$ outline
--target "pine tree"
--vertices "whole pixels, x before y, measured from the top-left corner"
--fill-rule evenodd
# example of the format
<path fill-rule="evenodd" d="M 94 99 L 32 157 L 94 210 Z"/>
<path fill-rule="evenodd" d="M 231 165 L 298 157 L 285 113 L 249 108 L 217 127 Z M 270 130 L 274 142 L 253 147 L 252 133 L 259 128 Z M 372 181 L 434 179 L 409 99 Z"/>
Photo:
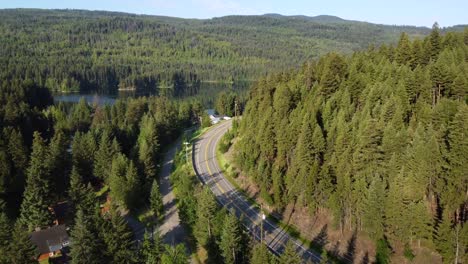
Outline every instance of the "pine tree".
<path fill-rule="evenodd" d="M 432 224 L 432 220 L 426 207 L 423 201 L 414 202 L 409 205 L 409 209 L 410 217 L 411 221 L 409 221 L 410 224 L 408 228 L 410 239 L 417 238 L 418 240 L 418 247 L 420 247 L 420 243 L 421 239 L 426 239 L 426 240 L 431 238 Z"/>
<path fill-rule="evenodd" d="M 111 217 L 109 222 L 106 223 L 109 225 L 108 231 L 104 233 L 104 240 L 107 249 L 106 252 L 112 263 L 132 263 L 136 261 L 136 256 L 133 251 L 134 247 L 133 235 L 125 220 L 116 210 L 116 208 L 111 208 Z"/>
<path fill-rule="evenodd" d="M 150 202 L 151 208 L 156 218 L 159 219 L 161 215 L 163 212 L 163 203 L 162 196 L 159 189 L 159 186 L 156 180 L 153 180 L 153 183 L 151 188 L 150 197 Z"/>
<path fill-rule="evenodd" d="M 54 196 L 59 197 L 65 193 L 68 182 L 68 175 L 70 160 L 70 156 L 67 150 L 68 148 L 68 142 L 65 135 L 61 131 L 55 132 L 55 134 L 50 143 L 48 151 L 47 160 L 47 165 L 50 171 L 51 177 L 50 181 L 51 187 L 50 185 L 51 192 Z"/>
<path fill-rule="evenodd" d="M 453 228 L 453 224 L 449 216 L 445 212 L 443 215 L 442 221 L 439 225 L 437 232 L 436 246 L 438 250 L 442 256 L 444 263 L 453 263 L 455 258 L 456 248 L 456 240 L 454 234 Z"/>
<path fill-rule="evenodd" d="M 87 181 L 91 180 L 93 176 L 93 171 L 94 157 L 97 147 L 94 136 L 91 131 L 85 134 L 80 132 L 76 132 L 73 138 L 72 147 L 72 165 L 75 166 L 79 174 Z"/>
<path fill-rule="evenodd" d="M 35 132 L 34 134 L 33 147 L 28 173 L 26 188 L 24 192 L 24 198 L 21 207 L 21 212 L 19 220 L 21 224 L 27 228 L 27 230 L 31 231 L 38 227 L 48 226 L 52 221 L 52 215 L 48 208 L 50 203 L 50 173 L 46 163 L 42 159 L 47 156 L 47 149 L 43 140 L 39 133 Z"/>
<path fill-rule="evenodd" d="M 9 245 L 9 241 L 12 241 L 11 234 L 11 226 L 9 222 L 9 220 L 6 214 L 0 206 L 0 263 L 8 263 Z"/>
<path fill-rule="evenodd" d="M 468 82 L 467 78 L 463 73 L 459 73 L 450 86 L 451 88 L 450 93 L 452 97 L 460 101 L 464 99 L 468 94 L 466 87 L 468 87 Z"/>
<path fill-rule="evenodd" d="M 175 246 L 165 245 L 165 251 L 161 258 L 161 264 L 186 264 L 188 263 L 188 259 L 186 253 L 186 249 L 183 243 L 175 245 L 177 246 Z"/>
<path fill-rule="evenodd" d="M 466 205 L 466 195 L 459 195 L 467 192 L 467 186 L 466 177 L 468 169 L 468 162 L 466 154 L 468 151 L 468 140 L 467 136 L 468 126 L 468 107 L 466 104 L 458 106 L 458 110 L 450 124 L 448 137 L 449 147 L 448 159 L 449 167 L 449 172 L 445 176 L 445 189 L 442 194 L 442 202 L 446 207 L 449 212 L 456 211 L 458 212 L 465 202 Z"/>
<path fill-rule="evenodd" d="M 268 249 L 265 244 L 261 243 L 256 243 L 253 248 L 252 251 L 252 255 L 250 261 L 251 264 L 265 264 L 270 263 L 270 254 Z"/>
<path fill-rule="evenodd" d="M 70 248 L 71 263 L 76 264 L 101 263 L 101 259 L 102 252 L 100 252 L 100 248 L 96 246 L 97 234 L 93 232 L 95 230 L 93 224 L 84 214 L 82 210 L 78 210 L 76 215 L 75 224 L 71 231 L 71 239 L 73 242 Z"/>
<path fill-rule="evenodd" d="M 84 131 L 88 130 L 88 129 L 91 124 L 91 110 L 86 101 L 84 98 L 81 98 L 79 102 L 75 106 L 72 113 L 71 118 L 72 127 L 76 132 L 76 130 L 80 131 Z"/>
<path fill-rule="evenodd" d="M 198 197 L 197 218 L 195 231 L 195 235 L 200 245 L 207 245 L 213 237 L 214 219 L 216 209 L 217 205 L 212 193 L 208 188 L 204 188 L 200 194 L 199 199 Z"/>
<path fill-rule="evenodd" d="M 220 239 L 219 246 L 222 252 L 221 254 L 224 259 L 224 263 L 231 264 L 235 263 L 240 260 L 238 260 L 238 255 L 241 248 L 241 232 L 239 224 L 237 219 L 233 213 L 226 215 L 223 225 L 223 227 Z"/>
<path fill-rule="evenodd" d="M 108 130 L 104 130 L 101 135 L 101 140 L 100 138 L 99 146 L 94 156 L 94 165 L 93 174 L 101 180 L 108 181 L 109 171 L 110 173 L 113 157 L 118 153 L 114 153 L 113 149 L 111 144 L 112 144 Z"/>
<path fill-rule="evenodd" d="M 12 168 L 11 172 L 14 176 L 13 180 L 9 183 L 9 192 L 22 192 L 24 189 L 26 171 L 28 166 L 28 162 L 29 156 L 28 150 L 24 142 L 21 132 L 15 129 L 10 130 L 4 129 L 4 135 L 9 137 L 7 138 L 8 145 L 8 152 L 11 158 L 12 164 Z"/>
<path fill-rule="evenodd" d="M 146 178 L 149 182 L 156 177 L 156 165 L 158 162 L 159 141 L 156 126 L 156 122 L 154 118 L 151 114 L 147 114 L 143 116 L 140 125 L 140 133 L 138 137 L 138 156 L 140 162 L 143 166 Z"/>
<path fill-rule="evenodd" d="M 377 240 L 383 237 L 384 225 L 384 209 L 383 205 L 385 200 L 385 185 L 381 179 L 377 178 L 372 181 L 368 191 L 368 199 L 366 199 L 366 205 L 364 217 L 363 221 L 365 230 L 369 233 L 370 237 Z"/>
<path fill-rule="evenodd" d="M 398 43 L 397 50 L 396 59 L 398 63 L 403 64 L 411 63 L 412 55 L 411 44 L 407 34 L 406 33 L 402 33 L 400 37 L 400 39 Z"/>
<path fill-rule="evenodd" d="M 111 196 L 120 204 L 127 208 L 131 208 L 136 202 L 138 197 L 138 192 L 140 185 L 140 180 L 136 169 L 133 163 L 133 161 L 129 161 L 123 154 L 118 154 L 112 163 L 112 167 L 109 180 L 110 192 Z"/>
<path fill-rule="evenodd" d="M 12 238 L 11 236 L 9 251 L 7 255 L 10 263 L 14 264 L 18 264 L 37 263 L 37 257 L 39 253 L 36 248 L 32 243 L 29 235 L 27 231 L 23 229 L 21 225 L 16 224 L 12 232 Z"/>
<path fill-rule="evenodd" d="M 279 258 L 279 264 L 301 264 L 302 262 L 302 260 L 298 253 L 297 253 L 295 244 L 290 240 L 288 240 L 287 245 L 286 243 L 284 251 Z"/>
<path fill-rule="evenodd" d="M 70 199 L 72 206 L 72 211 L 79 211 L 79 210 L 83 211 L 84 215 L 92 215 L 96 208 L 96 197 L 93 189 L 90 184 L 84 185 L 82 177 L 78 173 L 77 169 L 74 166 L 71 171 L 70 182 L 70 186 L 68 190 L 68 195 Z"/>
<path fill-rule="evenodd" d="M 163 249 L 162 239 L 160 235 L 158 230 L 157 230 L 151 235 L 147 232 L 145 232 L 144 239 L 142 246 L 141 251 L 142 258 L 140 262 L 148 264 L 156 263 L 160 263 L 161 258 L 163 251 L 164 247 Z"/>
<path fill-rule="evenodd" d="M 436 61 L 437 57 L 441 51 L 442 47 L 442 43 L 440 34 L 440 30 L 439 25 L 436 21 L 433 26 L 429 38 L 428 45 L 429 43 L 428 50 L 428 54 L 430 58 L 431 59 Z"/>

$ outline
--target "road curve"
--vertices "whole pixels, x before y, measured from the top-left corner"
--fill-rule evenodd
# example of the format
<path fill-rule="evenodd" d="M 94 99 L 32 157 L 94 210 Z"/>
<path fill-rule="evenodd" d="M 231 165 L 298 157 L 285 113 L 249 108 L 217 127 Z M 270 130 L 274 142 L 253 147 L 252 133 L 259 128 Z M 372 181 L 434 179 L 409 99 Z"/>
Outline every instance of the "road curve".
<path fill-rule="evenodd" d="M 204 185 L 208 186 L 214 194 L 218 202 L 229 210 L 233 210 L 238 218 L 243 219 L 243 223 L 250 233 L 256 240 L 260 240 L 261 236 L 261 223 L 262 219 L 260 209 L 249 202 L 243 194 L 239 193 L 231 183 L 225 178 L 219 165 L 216 159 L 216 148 L 219 141 L 224 134 L 232 125 L 232 120 L 227 120 L 213 127 L 202 135 L 194 144 L 192 156 L 195 172 Z M 296 246 L 296 250 L 303 258 L 305 262 L 310 261 L 314 263 L 320 262 L 320 256 L 316 253 L 307 248 L 300 241 L 293 238 L 282 228 L 270 220 L 266 219 L 263 223 L 263 240 L 271 251 L 276 255 L 280 255 L 284 250 L 286 244 L 290 239 Z"/>

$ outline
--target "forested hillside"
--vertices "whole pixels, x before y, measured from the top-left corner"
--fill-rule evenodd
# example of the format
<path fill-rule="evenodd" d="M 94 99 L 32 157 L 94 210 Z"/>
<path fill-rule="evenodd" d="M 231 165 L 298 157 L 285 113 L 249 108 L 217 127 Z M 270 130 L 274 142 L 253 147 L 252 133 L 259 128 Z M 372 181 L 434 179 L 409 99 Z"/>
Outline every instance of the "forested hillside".
<path fill-rule="evenodd" d="M 14 10 L 0 10 L 0 80 L 29 79 L 53 91 L 89 91 L 110 92 L 119 89 L 138 89 L 171 96 L 190 95 L 197 93 L 200 81 L 211 81 L 226 82 L 257 79 L 265 74 L 299 66 L 305 61 L 312 59 L 331 51 L 336 51 L 348 53 L 354 50 L 361 50 L 372 44 L 395 43 L 400 33 L 405 31 L 411 36 L 421 36 L 430 32 L 427 28 L 388 26 L 351 21 L 326 16 L 312 17 L 270 15 L 260 16 L 233 16 L 202 20 L 185 19 L 151 16 L 141 16 L 122 13 L 69 10 L 51 10 L 18 9 Z"/>
<path fill-rule="evenodd" d="M 294 203 L 297 212 L 306 207 L 309 215 L 304 217 L 330 216 L 329 227 L 342 233 L 356 231 L 360 238 L 368 237 L 377 243 L 377 262 L 387 260 L 387 251 L 396 252 L 406 244 L 404 254 L 409 259 L 415 258 L 412 251 L 424 247 L 440 253 L 444 263 L 468 263 L 468 155 L 468 28 L 462 33 L 441 33 L 436 24 L 428 37 L 411 41 L 407 34 L 402 34 L 397 45 L 372 48 L 345 56 L 335 53 L 327 54 L 319 59 L 304 64 L 300 70 L 273 75 L 262 79 L 253 87 L 244 114 L 235 147 L 237 163 L 248 176 L 259 187 L 261 198 L 279 213 Z"/>
<path fill-rule="evenodd" d="M 0 263 L 35 263 L 40 253 L 30 240 L 30 235 L 33 230 L 50 228 L 59 217 L 52 208 L 65 202 L 67 206 L 63 220 L 71 230 L 69 234 L 73 241 L 69 255 L 73 259 L 71 263 L 145 263 L 147 258 L 157 261 L 169 254 L 178 254 L 179 258 L 185 259 L 185 248 L 163 248 L 162 241 L 152 242 L 146 241 L 144 249 L 136 246 L 131 230 L 121 214 L 122 210 L 128 210 L 132 213 L 149 207 L 147 225 L 156 225 L 162 202 L 156 178 L 164 149 L 178 137 L 181 131 L 197 121 L 203 110 L 199 103 L 178 102 L 162 97 L 144 97 L 136 99 L 118 100 L 111 106 L 88 105 L 83 99 L 77 104 L 54 104 L 48 90 L 31 82 L 15 82 L 0 83 Z"/>

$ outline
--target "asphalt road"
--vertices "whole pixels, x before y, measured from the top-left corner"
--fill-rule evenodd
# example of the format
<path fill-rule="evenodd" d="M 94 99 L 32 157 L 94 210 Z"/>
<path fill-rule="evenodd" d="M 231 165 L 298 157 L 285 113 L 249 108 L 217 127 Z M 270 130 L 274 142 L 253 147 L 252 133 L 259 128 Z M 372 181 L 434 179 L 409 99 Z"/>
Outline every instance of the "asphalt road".
<path fill-rule="evenodd" d="M 216 148 L 219 141 L 224 134 L 232 126 L 232 120 L 227 120 L 213 127 L 205 133 L 194 143 L 192 160 L 197 175 L 204 185 L 209 186 L 220 204 L 229 210 L 233 210 L 238 218 L 243 219 L 243 223 L 253 237 L 257 240 L 261 240 L 261 228 L 262 214 L 259 208 L 250 203 L 243 194 L 239 193 L 231 183 L 224 177 L 216 159 Z M 320 256 L 316 253 L 306 248 L 300 241 L 293 238 L 282 228 L 270 220 L 267 219 L 263 221 L 263 240 L 274 254 L 280 255 L 284 250 L 286 244 L 290 239 L 296 246 L 296 250 L 303 258 L 305 262 L 310 261 L 316 263 L 320 262 Z"/>

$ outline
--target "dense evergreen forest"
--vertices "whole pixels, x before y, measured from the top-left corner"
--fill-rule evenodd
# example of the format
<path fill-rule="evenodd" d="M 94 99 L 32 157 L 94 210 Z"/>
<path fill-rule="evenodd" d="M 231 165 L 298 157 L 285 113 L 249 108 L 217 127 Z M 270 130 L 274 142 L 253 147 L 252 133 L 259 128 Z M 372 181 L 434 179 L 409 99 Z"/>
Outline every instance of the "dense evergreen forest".
<path fill-rule="evenodd" d="M 52 214 L 52 207 L 66 200 L 68 206 L 65 221 L 70 230 L 72 242 L 70 254 L 73 263 L 139 263 L 148 258 L 165 259 L 182 258 L 182 263 L 187 263 L 184 247 L 164 247 L 156 235 L 145 240 L 143 246 L 137 247 L 126 221 L 121 214 L 122 210 L 137 211 L 149 205 L 156 218 L 160 214 L 162 202 L 156 179 L 161 156 L 165 148 L 177 138 L 182 130 L 196 123 L 203 110 L 199 103 L 177 102 L 161 97 L 144 97 L 136 99 L 119 100 L 112 106 L 90 106 L 83 100 L 76 104 L 54 104 L 48 89 L 29 82 L 3 82 L 0 86 L 0 263 L 36 263 L 38 253 L 29 238 L 31 232 L 37 229 L 50 227 L 58 216 Z"/>
<path fill-rule="evenodd" d="M 197 20 L 152 16 L 142 16 L 122 13 L 67 10 L 12 9 L 14 10 L 0 10 L 0 80 L 24 79 L 30 80 L 53 91 L 85 91 L 114 92 L 118 89 L 136 89 L 169 96 L 193 95 L 197 93 L 201 81 L 231 82 L 241 80 L 255 80 L 264 74 L 299 66 L 305 61 L 312 59 L 331 51 L 349 52 L 366 48 L 370 44 L 396 43 L 401 32 L 406 32 L 412 37 L 429 34 L 429 29 L 405 26 L 388 26 L 344 20 L 334 17 L 323 16 L 315 17 L 287 17 L 273 14 L 261 16 L 233 16 L 202 20 Z M 446 30 L 459 30 L 458 26 Z"/>
<path fill-rule="evenodd" d="M 407 34 L 402 34 L 397 45 L 372 48 L 347 56 L 331 53 L 303 65 L 300 70 L 273 75 L 260 80 L 251 91 L 235 144 L 236 162 L 259 188 L 262 199 L 279 213 L 292 203 L 298 208 L 307 208 L 310 217 L 325 214 L 331 216 L 329 226 L 342 232 L 355 231 L 377 242 L 377 262 L 388 263 L 388 253 L 405 244 L 405 256 L 409 259 L 415 258 L 411 249 L 426 247 L 438 252 L 445 263 L 468 263 L 468 60 L 468 28 L 464 32 L 442 34 L 436 23 L 428 37 L 411 41 Z"/>

